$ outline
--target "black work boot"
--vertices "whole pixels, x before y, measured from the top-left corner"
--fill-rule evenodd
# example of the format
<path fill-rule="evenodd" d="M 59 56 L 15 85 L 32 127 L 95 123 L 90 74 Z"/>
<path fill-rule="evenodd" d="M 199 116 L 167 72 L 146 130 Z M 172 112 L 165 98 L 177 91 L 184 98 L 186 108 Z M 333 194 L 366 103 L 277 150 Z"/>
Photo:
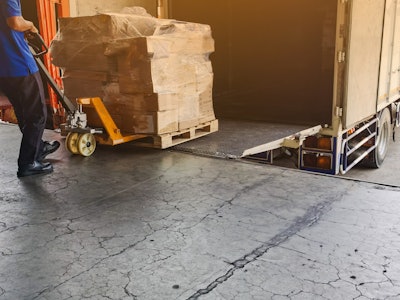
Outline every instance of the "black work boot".
<path fill-rule="evenodd" d="M 35 161 L 31 164 L 25 165 L 19 167 L 17 174 L 18 177 L 24 177 L 33 175 L 46 174 L 51 173 L 53 170 L 51 163 L 47 162 L 43 163 L 38 161 Z"/>
<path fill-rule="evenodd" d="M 38 159 L 39 162 L 43 161 L 46 157 L 48 155 L 56 151 L 60 146 L 60 142 L 56 141 L 47 142 L 49 141 L 44 141 L 43 144 L 43 148 L 41 153 Z"/>

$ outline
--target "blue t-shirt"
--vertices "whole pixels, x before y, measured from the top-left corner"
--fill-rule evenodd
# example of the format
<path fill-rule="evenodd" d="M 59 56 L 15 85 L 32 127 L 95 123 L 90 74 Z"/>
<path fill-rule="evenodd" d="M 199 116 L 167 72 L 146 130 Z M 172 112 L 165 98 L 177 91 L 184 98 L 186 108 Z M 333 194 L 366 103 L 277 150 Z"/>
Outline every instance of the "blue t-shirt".
<path fill-rule="evenodd" d="M 8 27 L 7 22 L 6 23 L 7 18 L 15 16 L 21 16 L 21 7 L 20 0 L 0 0 L 0 77 L 21 77 L 38 72 L 38 68 L 34 59 L 24 38 L 24 33 L 15 31 Z"/>

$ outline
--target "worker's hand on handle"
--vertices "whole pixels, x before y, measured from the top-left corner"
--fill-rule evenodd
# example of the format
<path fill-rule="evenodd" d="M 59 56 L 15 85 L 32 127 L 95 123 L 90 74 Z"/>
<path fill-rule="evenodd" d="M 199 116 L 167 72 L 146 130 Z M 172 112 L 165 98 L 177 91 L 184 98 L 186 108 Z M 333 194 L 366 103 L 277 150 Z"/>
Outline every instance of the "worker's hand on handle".
<path fill-rule="evenodd" d="M 31 28 L 25 31 L 24 30 L 25 38 L 25 39 L 30 40 L 34 40 L 36 38 L 35 35 L 39 35 L 39 31 L 38 30 L 34 25 L 32 22 L 28 21 L 26 21 L 32 23 L 31 26 L 32 24 Z"/>
<path fill-rule="evenodd" d="M 35 33 L 39 33 L 39 31 L 32 23 L 32 27 L 30 31 L 29 32 Z"/>
<path fill-rule="evenodd" d="M 32 24 L 32 28 L 29 30 L 25 31 L 25 34 L 38 34 L 39 32 L 37 28 Z"/>
<path fill-rule="evenodd" d="M 27 42 L 31 49 L 33 56 L 38 57 L 42 56 L 48 52 L 48 48 L 45 42 L 38 32 L 27 31 L 29 32 L 25 32 L 25 38 Z"/>
<path fill-rule="evenodd" d="M 13 30 L 21 32 L 28 32 L 37 33 L 39 32 L 37 28 L 34 26 L 33 22 L 26 20 L 21 16 L 14 16 L 6 19 L 7 25 Z"/>
<path fill-rule="evenodd" d="M 35 36 L 40 34 L 39 33 L 37 29 L 36 28 L 35 26 L 36 31 L 26 31 L 24 32 L 25 36 L 25 39 L 28 41 L 32 41 L 36 39 L 37 37 Z"/>

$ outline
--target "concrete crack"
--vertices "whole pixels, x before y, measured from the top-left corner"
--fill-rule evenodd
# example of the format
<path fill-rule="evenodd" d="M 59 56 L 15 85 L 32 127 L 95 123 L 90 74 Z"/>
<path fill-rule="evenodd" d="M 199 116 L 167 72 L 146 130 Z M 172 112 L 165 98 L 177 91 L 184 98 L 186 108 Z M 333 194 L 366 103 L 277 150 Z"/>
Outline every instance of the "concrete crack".
<path fill-rule="evenodd" d="M 128 287 L 131 283 L 131 272 L 129 272 L 126 277 L 128 278 L 128 282 L 127 283 L 124 287 L 124 291 L 127 296 L 132 297 L 133 300 L 136 300 L 137 298 L 137 296 L 130 292 L 128 288 Z"/>
<path fill-rule="evenodd" d="M 142 238 L 144 239 L 138 241 L 133 244 L 128 246 L 116 253 L 110 255 L 101 259 L 95 263 L 90 267 L 80 272 L 60 283 L 54 286 L 50 287 L 47 288 L 37 293 L 37 295 L 32 299 L 37 299 L 41 297 L 44 293 L 52 291 L 56 289 L 66 283 L 88 272 L 103 262 L 109 259 L 117 256 L 120 255 L 133 248 L 147 239 L 147 237 Z"/>
<path fill-rule="evenodd" d="M 275 236 L 271 239 L 249 253 L 231 263 L 232 267 L 223 275 L 217 278 L 206 287 L 198 290 L 186 300 L 195 300 L 200 298 L 201 296 L 209 293 L 219 285 L 223 283 L 233 276 L 235 272 L 258 259 L 260 257 L 265 254 L 271 249 L 278 246 L 283 243 L 303 229 L 314 225 L 320 219 L 322 215 L 329 211 L 332 203 L 338 199 L 336 198 L 327 200 L 309 208 L 303 216 L 296 219 L 294 223 L 285 230 Z"/>

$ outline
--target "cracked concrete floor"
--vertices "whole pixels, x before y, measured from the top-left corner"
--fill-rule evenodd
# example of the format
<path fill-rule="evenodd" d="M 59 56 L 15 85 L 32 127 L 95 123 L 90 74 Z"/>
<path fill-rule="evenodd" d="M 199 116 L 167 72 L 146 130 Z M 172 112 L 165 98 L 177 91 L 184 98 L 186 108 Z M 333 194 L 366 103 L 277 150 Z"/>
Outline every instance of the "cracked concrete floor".
<path fill-rule="evenodd" d="M 382 184 L 306 173 L 289 169 L 195 156 L 176 152 L 139 148 L 130 143 L 114 147 L 100 146 L 91 157 L 70 156 L 63 148 L 48 157 L 56 169 L 53 174 L 20 179 L 16 178 L 16 163 L 19 135 L 17 126 L 0 124 L 1 187 L 0 192 L 0 299 L 275 299 L 400 299 L 400 188 Z M 58 134 L 46 130 L 47 139 L 60 138 Z"/>

